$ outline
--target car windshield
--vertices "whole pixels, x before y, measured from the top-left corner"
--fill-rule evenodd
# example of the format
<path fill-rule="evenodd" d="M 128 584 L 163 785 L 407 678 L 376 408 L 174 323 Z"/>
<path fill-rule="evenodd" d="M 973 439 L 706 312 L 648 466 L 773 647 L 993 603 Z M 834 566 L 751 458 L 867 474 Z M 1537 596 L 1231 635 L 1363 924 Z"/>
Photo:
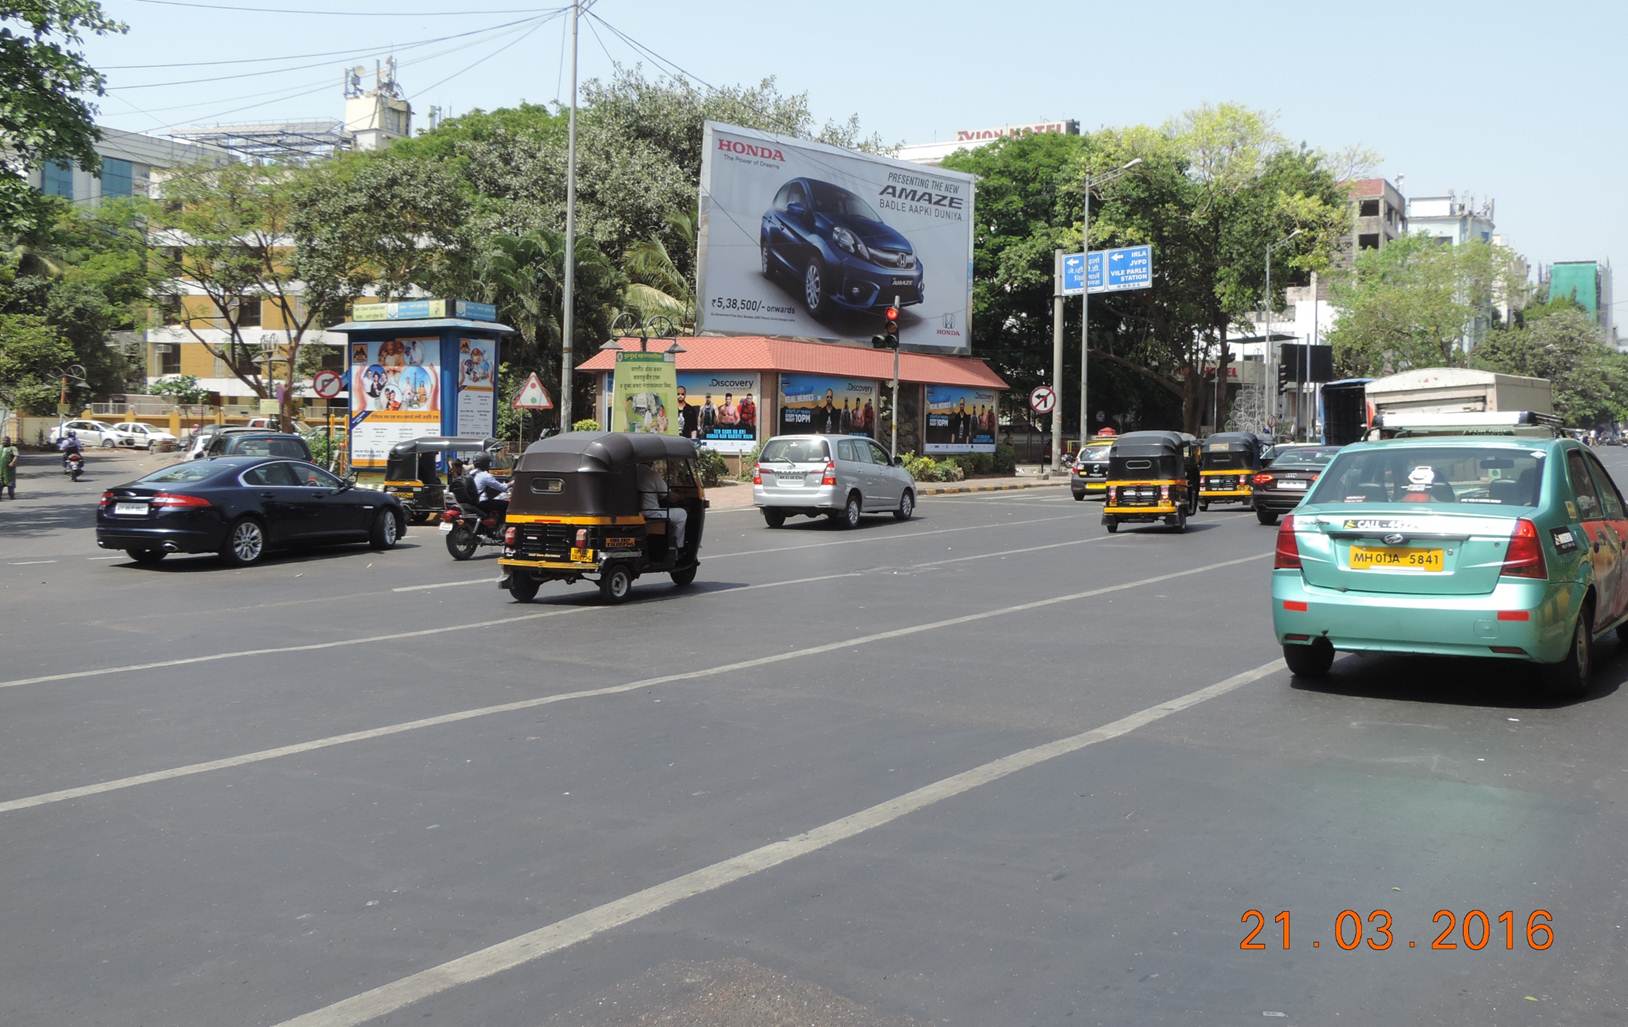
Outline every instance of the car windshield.
<path fill-rule="evenodd" d="M 1112 447 L 1112 443 L 1095 446 L 1091 446 L 1082 451 L 1077 459 L 1088 462 L 1098 462 L 1106 460 Z"/>
<path fill-rule="evenodd" d="M 1489 509 L 1535 506 L 1538 500 L 1545 452 L 1522 449 L 1489 447 L 1439 447 L 1411 446 L 1380 446 L 1370 449 L 1342 452 L 1327 467 L 1307 503 L 1421 503 L 1466 504 Z"/>
<path fill-rule="evenodd" d="M 802 463 L 826 461 L 829 457 L 829 448 L 823 439 L 772 439 L 765 446 L 759 458 L 760 462 L 768 463 L 781 462 Z"/>
<path fill-rule="evenodd" d="M 848 216 L 877 221 L 881 220 L 880 216 L 858 196 L 848 191 L 826 183 L 814 182 L 812 186 L 813 201 L 816 211 L 823 214 Z"/>
<path fill-rule="evenodd" d="M 158 470 L 138 479 L 138 484 L 171 484 L 200 482 L 213 477 L 222 471 L 218 466 L 210 463 L 198 461 L 178 464 Z"/>

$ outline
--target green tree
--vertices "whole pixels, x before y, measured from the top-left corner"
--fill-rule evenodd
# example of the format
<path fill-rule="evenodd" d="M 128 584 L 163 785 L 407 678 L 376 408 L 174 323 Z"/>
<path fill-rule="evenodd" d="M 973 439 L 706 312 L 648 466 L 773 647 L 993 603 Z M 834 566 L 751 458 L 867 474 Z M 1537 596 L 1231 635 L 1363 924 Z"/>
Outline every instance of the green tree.
<path fill-rule="evenodd" d="M 693 263 L 684 257 L 696 250 L 696 220 L 691 214 L 669 214 L 667 232 L 633 244 L 623 257 L 623 270 L 629 281 L 623 296 L 623 305 L 643 318 L 659 315 L 668 317 L 683 330 L 693 331 L 695 320 L 695 283 L 692 270 L 688 275 L 680 266 Z"/>
<path fill-rule="evenodd" d="M 54 411 L 59 398 L 61 385 L 59 371 L 73 363 L 74 353 L 72 347 L 53 325 L 45 319 L 34 315 L 5 313 L 0 315 L 0 401 L 7 407 L 29 414 L 42 414 Z"/>
<path fill-rule="evenodd" d="M 210 392 L 200 386 L 197 377 L 189 375 L 177 375 L 163 378 L 149 384 L 148 391 L 151 395 L 172 397 L 178 406 L 183 407 L 201 404 L 207 401 Z"/>
<path fill-rule="evenodd" d="M 1462 366 L 1465 362 L 1463 340 L 1476 332 L 1478 319 L 1488 316 L 1496 290 L 1519 288 L 1513 261 L 1508 251 L 1476 240 L 1456 246 L 1423 235 L 1409 235 L 1376 250 L 1365 250 L 1357 256 L 1353 273 L 1336 280 L 1332 298 L 1340 313 L 1329 335 L 1337 368 L 1352 376 L 1376 376 L 1427 366 Z"/>
<path fill-rule="evenodd" d="M 1569 426 L 1586 427 L 1622 420 L 1625 410 L 1625 370 L 1623 358 L 1605 345 L 1600 330 L 1583 310 L 1561 308 L 1529 322 L 1526 326 L 1492 331 L 1471 353 L 1472 366 L 1485 370 L 1549 379 L 1553 386 L 1556 411 Z"/>
<path fill-rule="evenodd" d="M 126 32 L 126 25 L 107 17 L 95 0 L 0 0 L 0 142 L 0 235 L 8 235 L 35 219 L 40 211 L 24 176 L 27 170 L 47 160 L 73 161 L 94 172 L 100 165 L 94 146 L 98 134 L 94 124 L 95 106 L 84 97 L 104 95 L 104 78 L 87 61 L 82 52 L 84 36 Z"/>

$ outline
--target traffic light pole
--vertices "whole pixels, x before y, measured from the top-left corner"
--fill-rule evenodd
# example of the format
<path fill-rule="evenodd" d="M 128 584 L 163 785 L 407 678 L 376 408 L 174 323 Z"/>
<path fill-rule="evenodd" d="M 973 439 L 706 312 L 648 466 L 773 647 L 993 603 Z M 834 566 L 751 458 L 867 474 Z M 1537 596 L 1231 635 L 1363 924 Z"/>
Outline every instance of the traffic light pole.
<path fill-rule="evenodd" d="M 890 333 L 892 337 L 893 362 L 892 377 L 892 404 L 890 456 L 897 456 L 898 447 L 899 393 L 900 361 L 899 348 L 896 327 L 891 327 L 895 324 L 890 317 Z M 895 295 L 893 310 L 898 310 L 900 297 Z"/>
<path fill-rule="evenodd" d="M 1087 171 L 1084 186 L 1082 229 L 1082 311 L 1080 389 L 1080 434 L 1079 445 L 1083 451 L 1091 435 L 1088 393 L 1089 281 L 1089 225 L 1093 178 Z"/>

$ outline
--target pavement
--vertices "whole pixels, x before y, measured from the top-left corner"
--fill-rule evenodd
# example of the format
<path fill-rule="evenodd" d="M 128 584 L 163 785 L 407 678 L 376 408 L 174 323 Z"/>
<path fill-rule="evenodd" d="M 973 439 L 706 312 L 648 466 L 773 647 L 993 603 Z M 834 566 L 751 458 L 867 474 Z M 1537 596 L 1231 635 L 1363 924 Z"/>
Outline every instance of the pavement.
<path fill-rule="evenodd" d="M 1627 658 L 1603 642 L 1594 689 L 1577 703 L 1540 701 L 1519 667 L 1347 656 L 1322 684 L 1291 683 L 1270 634 L 1267 584 L 1274 534 L 1246 512 L 1213 507 L 1180 536 L 1146 528 L 1105 535 L 1096 510 L 1058 488 L 925 497 L 910 523 L 875 517 L 853 532 L 809 520 L 770 530 L 745 507 L 709 510 L 700 576 L 690 590 L 642 578 L 625 606 L 601 607 L 591 586 L 549 586 L 529 605 L 498 591 L 493 558 L 453 563 L 435 533 L 415 529 L 390 553 L 355 547 L 283 555 L 241 571 L 198 557 L 142 568 L 93 547 L 93 498 L 125 467 L 95 461 L 81 484 L 25 468 L 24 501 L 0 504 L 0 924 L 0 1024 L 806 1025 L 1614 1023 L 1628 1006 L 1622 843 L 1628 833 Z M 1553 925 L 1549 947 L 1527 941 L 1535 910 Z M 1612 473 L 1628 481 L 1628 453 L 1600 451 Z"/>

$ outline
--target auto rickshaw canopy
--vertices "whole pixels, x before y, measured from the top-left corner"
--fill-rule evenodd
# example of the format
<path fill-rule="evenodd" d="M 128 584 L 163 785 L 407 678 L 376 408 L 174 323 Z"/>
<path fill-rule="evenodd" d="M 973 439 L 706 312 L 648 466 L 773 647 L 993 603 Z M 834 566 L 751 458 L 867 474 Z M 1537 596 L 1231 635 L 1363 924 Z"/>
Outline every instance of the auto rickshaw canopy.
<path fill-rule="evenodd" d="M 516 463 L 509 512 L 568 516 L 627 516 L 640 514 L 642 506 L 637 474 L 640 463 L 658 465 L 670 487 L 700 490 L 696 469 L 697 451 L 694 442 L 680 437 L 650 433 L 567 432 L 542 439 L 529 445 Z"/>

